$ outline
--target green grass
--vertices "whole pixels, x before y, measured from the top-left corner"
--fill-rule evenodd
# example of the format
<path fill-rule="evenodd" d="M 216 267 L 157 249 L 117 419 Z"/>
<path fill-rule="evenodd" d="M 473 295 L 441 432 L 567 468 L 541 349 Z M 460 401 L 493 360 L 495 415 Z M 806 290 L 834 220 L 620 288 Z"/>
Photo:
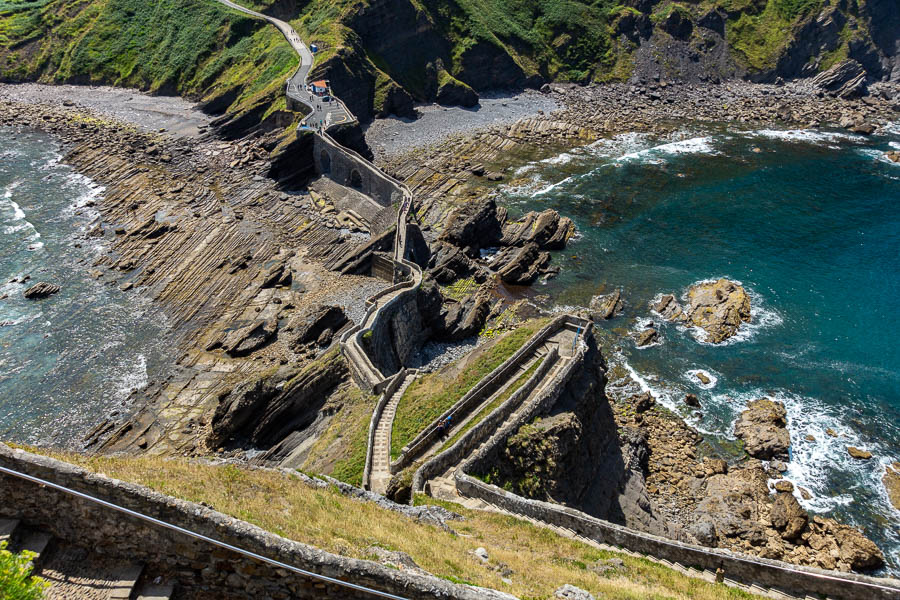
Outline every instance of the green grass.
<path fill-rule="evenodd" d="M 438 454 L 448 449 L 454 444 L 466 433 L 478 424 L 492 412 L 506 401 L 525 384 L 528 380 L 537 370 L 543 362 L 543 358 L 536 361 L 511 385 L 493 399 L 489 404 L 485 406 L 457 432 L 441 446 L 437 453 Z"/>
<path fill-rule="evenodd" d="M 392 429 L 391 446 L 391 454 L 392 460 L 399 456 L 403 447 L 411 441 L 426 427 L 461 398 L 485 376 L 505 361 L 541 328 L 546 324 L 547 320 L 536 320 L 527 323 L 500 338 L 478 356 L 470 361 L 461 371 L 457 372 L 451 367 L 416 379 L 406 390 L 398 405 Z"/>
<path fill-rule="evenodd" d="M 797 22 L 820 8 L 823 0 L 768 0 L 764 9 L 758 14 L 749 11 L 740 13 L 739 17 L 729 20 L 727 24 L 727 37 L 739 60 L 752 69 L 759 70 L 773 68 L 790 40 L 792 31 Z"/>

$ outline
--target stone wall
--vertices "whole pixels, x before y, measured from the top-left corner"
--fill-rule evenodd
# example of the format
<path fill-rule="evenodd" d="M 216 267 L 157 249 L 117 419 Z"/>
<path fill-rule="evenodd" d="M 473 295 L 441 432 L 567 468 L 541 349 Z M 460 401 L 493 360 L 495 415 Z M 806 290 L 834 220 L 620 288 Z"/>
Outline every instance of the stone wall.
<path fill-rule="evenodd" d="M 540 330 L 509 358 L 478 382 L 459 400 L 426 428 L 403 449 L 398 459 L 391 464 L 391 473 L 397 473 L 410 464 L 425 450 L 433 445 L 440 433 L 438 425 L 451 415 L 457 423 L 475 407 L 479 405 L 499 388 L 520 365 L 523 359 L 541 345 L 559 329 L 567 324 L 571 318 L 567 315 L 562 315 Z"/>
<path fill-rule="evenodd" d="M 376 429 L 382 413 L 385 407 L 393 395 L 402 384 L 406 377 L 416 372 L 416 370 L 405 369 L 391 377 L 382 392 L 371 417 L 368 431 L 367 444 L 367 452 L 362 480 L 363 486 L 366 490 L 370 490 L 370 477 L 372 466 Z"/>
<path fill-rule="evenodd" d="M 808 595 L 817 594 L 831 598 L 883 600 L 900 598 L 900 581 L 798 566 L 783 562 L 737 554 L 726 550 L 715 550 L 651 535 L 595 518 L 576 510 L 559 505 L 525 498 L 478 480 L 458 470 L 456 474 L 456 488 L 464 496 L 478 498 L 505 510 L 573 531 L 601 543 L 622 547 L 637 552 L 689 566 L 710 570 L 723 569 L 726 577 L 747 583 L 753 583 Z"/>
<path fill-rule="evenodd" d="M 326 136 L 316 134 L 314 143 L 313 158 L 317 172 L 330 178 L 339 184 L 359 190 L 374 199 L 383 206 L 390 206 L 401 201 L 405 197 L 401 184 L 385 174 L 371 163 L 355 152 L 338 144 Z"/>
<path fill-rule="evenodd" d="M 527 382 L 498 407 L 456 441 L 450 448 L 425 462 L 414 474 L 412 485 L 413 492 L 423 491 L 424 483 L 462 461 L 482 443 L 493 435 L 497 427 L 503 423 L 541 383 L 559 359 L 557 350 L 553 349 L 545 358 L 543 363 Z"/>
<path fill-rule="evenodd" d="M 378 369 L 386 376 L 396 373 L 408 363 L 411 357 L 426 341 L 427 329 L 418 308 L 417 293 L 400 294 L 381 309 L 370 330 L 371 334 L 363 337 L 364 349 Z"/>
<path fill-rule="evenodd" d="M 227 599 L 260 598 L 343 599 L 372 598 L 376 596 L 294 573 L 194 538 L 50 488 L 2 473 L 0 477 L 0 516 L 21 519 L 65 541 L 124 562 L 142 562 L 152 566 L 154 571 L 169 574 L 187 598 L 202 589 L 208 595 Z M 12 449 L 0 443 L 0 465 L 58 484 L 205 536 L 308 571 L 408 598 L 456 598 L 476 600 L 482 598 L 512 598 L 499 592 L 455 584 L 435 577 L 405 573 L 373 562 L 337 556 L 278 536 L 200 505 L 165 496 L 142 486 L 126 483 L 88 472 L 70 464 Z"/>

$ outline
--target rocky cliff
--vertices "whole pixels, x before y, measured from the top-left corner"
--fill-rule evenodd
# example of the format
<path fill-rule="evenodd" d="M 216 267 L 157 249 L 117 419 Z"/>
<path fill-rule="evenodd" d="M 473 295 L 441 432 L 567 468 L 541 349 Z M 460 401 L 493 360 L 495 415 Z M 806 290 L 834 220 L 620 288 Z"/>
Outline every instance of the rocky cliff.
<path fill-rule="evenodd" d="M 589 348 L 585 360 L 585 368 L 571 379 L 551 410 L 525 425 L 509 438 L 499 453 L 498 461 L 487 475 L 493 483 L 530 498 L 561 503 L 601 518 L 659 535 L 674 535 L 658 518 L 645 486 L 644 475 L 649 454 L 646 439 L 638 428 L 628 427 L 618 428 L 610 405 L 605 396 L 606 365 L 593 337 L 588 336 Z"/>

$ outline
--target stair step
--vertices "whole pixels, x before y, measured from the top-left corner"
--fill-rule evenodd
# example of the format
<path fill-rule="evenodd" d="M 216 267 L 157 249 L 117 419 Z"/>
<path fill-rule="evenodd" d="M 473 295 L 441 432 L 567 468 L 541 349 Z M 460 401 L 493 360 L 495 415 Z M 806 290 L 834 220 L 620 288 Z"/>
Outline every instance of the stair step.
<path fill-rule="evenodd" d="M 12 519 L 0 519 L 0 542 L 5 541 L 9 542 L 13 533 L 19 525 L 19 521 Z"/>
<path fill-rule="evenodd" d="M 133 564 L 122 567 L 115 572 L 115 582 L 110 591 L 109 600 L 128 600 L 131 596 L 136 583 L 143 571 L 143 565 L 139 564 Z"/>
<path fill-rule="evenodd" d="M 170 583 L 165 583 L 163 584 L 150 584 L 145 586 L 137 597 L 137 600 L 169 600 L 173 594 L 174 586 Z"/>
<path fill-rule="evenodd" d="M 18 552 L 27 551 L 33 552 L 36 555 L 32 561 L 37 562 L 40 558 L 41 554 L 45 551 L 51 540 L 52 536 L 44 532 L 36 531 L 25 535 L 18 547 Z"/>

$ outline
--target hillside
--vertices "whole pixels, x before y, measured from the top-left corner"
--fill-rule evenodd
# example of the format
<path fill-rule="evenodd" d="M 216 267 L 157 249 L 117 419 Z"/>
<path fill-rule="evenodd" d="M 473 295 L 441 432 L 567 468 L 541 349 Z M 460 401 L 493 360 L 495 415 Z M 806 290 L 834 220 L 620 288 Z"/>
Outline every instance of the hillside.
<path fill-rule="evenodd" d="M 425 3 L 418 0 L 324 1 L 275 0 L 247 4 L 289 21 L 301 35 L 322 47 L 314 74 L 328 77 L 350 108 L 364 121 L 388 112 L 411 115 L 414 101 L 436 100 L 448 104 L 472 105 L 484 90 L 538 86 L 547 81 L 598 81 L 661 78 L 700 82 L 742 77 L 765 81 L 814 75 L 848 56 L 860 61 L 874 80 L 898 76 L 897 44 L 900 19 L 893 0 L 703 0 L 685 3 L 666 0 L 598 0 L 590 3 L 577 0 L 441 0 Z M 211 112 L 255 110 L 261 118 L 279 107 L 281 83 L 296 65 L 296 57 L 277 31 L 209 0 L 164 0 L 151 4 L 128 0 L 1 0 L 0 5 L 0 81 L 38 80 L 46 82 L 107 83 L 204 100 Z"/>

